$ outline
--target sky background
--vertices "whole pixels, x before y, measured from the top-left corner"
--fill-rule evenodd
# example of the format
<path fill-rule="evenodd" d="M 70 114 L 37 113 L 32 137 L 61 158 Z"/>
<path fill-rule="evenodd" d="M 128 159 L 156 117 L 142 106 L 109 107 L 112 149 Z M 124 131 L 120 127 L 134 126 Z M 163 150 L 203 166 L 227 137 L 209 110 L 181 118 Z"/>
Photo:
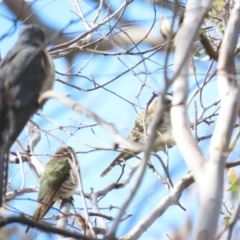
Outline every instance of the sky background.
<path fill-rule="evenodd" d="M 63 93 L 109 122 L 114 123 L 117 129 L 123 136 L 127 137 L 130 129 L 134 124 L 136 113 L 145 108 L 148 101 L 152 95 L 153 91 L 160 91 L 163 87 L 163 67 L 166 55 L 159 51 L 148 61 L 118 79 L 107 86 L 94 91 L 80 91 L 56 81 L 53 90 Z M 32 119 L 42 128 L 57 136 L 75 149 L 80 163 L 83 182 L 85 192 L 101 190 L 116 180 L 120 172 L 120 167 L 116 167 L 104 178 L 99 177 L 101 173 L 117 155 L 116 151 L 106 151 L 102 150 L 89 152 L 91 148 L 75 140 L 56 126 L 40 116 L 34 115 Z M 94 124 L 94 121 L 78 113 L 74 112 L 56 100 L 49 100 L 40 113 L 46 116 L 72 132 L 84 143 L 100 147 L 113 147 L 113 141 L 109 133 L 97 125 L 93 127 L 94 135 L 90 127 L 77 129 L 84 125 Z M 93 55 L 86 53 L 82 53 L 75 56 L 73 72 L 81 69 L 81 75 L 94 78 L 97 83 L 101 84 L 108 81 L 136 63 L 141 60 L 141 56 L 122 55 L 114 56 Z M 125 235 L 158 204 L 161 199 L 169 194 L 166 188 L 153 175 L 148 168 L 140 188 L 130 204 L 127 213 L 134 215 L 119 225 L 117 236 Z M 144 233 L 140 239 L 168 239 L 167 234 L 171 235 L 172 230 L 184 224 L 184 219 L 190 216 L 193 221 L 198 205 L 196 190 L 190 187 L 182 196 L 180 202 L 188 210 L 185 212 L 177 206 L 172 206 Z M 70 2 L 65 0 L 51 1 L 42 0 L 31 4 L 36 14 L 48 25 L 59 31 L 65 28 L 73 20 L 78 19 Z M 0 6 L 0 44 L 1 58 L 4 58 L 6 54 L 14 44 L 23 25 L 18 21 L 17 30 L 10 34 L 5 36 L 12 29 L 14 16 L 2 2 Z M 146 1 L 137 0 L 128 6 L 124 14 L 125 19 L 135 21 L 137 25 L 149 29 L 152 24 L 154 14 L 153 5 Z M 169 149 L 170 169 L 173 183 L 177 183 L 188 171 L 185 163 L 177 147 Z M 62 145 L 59 141 L 42 132 L 41 139 L 34 152 L 39 155 L 43 163 L 48 163 L 49 157 L 45 154 L 51 154 Z M 125 188 L 112 191 L 100 201 L 99 208 L 107 208 L 111 205 L 121 207 L 133 184 L 130 184 Z M 37 192 L 23 195 L 12 201 L 11 205 L 27 214 L 32 215 L 36 207 Z M 65 81 L 85 89 L 93 88 L 93 84 L 82 77 L 68 77 L 56 74 L 55 78 Z M 18 189 L 21 185 L 21 177 L 18 165 L 10 165 L 11 189 Z M 91 21 L 95 15 L 96 1 L 79 1 L 86 18 Z M 204 90 L 204 103 L 208 104 L 217 98 L 216 81 L 213 80 Z M 196 63 L 198 81 L 202 84 L 209 61 L 199 59 Z M 83 23 L 79 21 L 67 27 L 64 33 L 76 36 L 85 31 Z M 40 186 L 30 171 L 26 163 L 24 163 L 25 181 L 25 187 Z M 54 59 L 56 70 L 65 74 L 69 68 L 66 58 Z M 151 33 L 162 39 L 158 27 L 158 23 L 162 10 L 156 6 L 156 13 L 157 21 L 154 26 Z M 209 126 L 203 123 L 199 127 L 199 136 L 211 134 L 213 130 L 214 124 Z M 34 229 L 30 234 L 36 239 L 56 239 L 55 236 L 49 236 Z M 199 143 L 205 157 L 208 157 L 209 139 Z M 196 89 L 196 83 L 192 75 L 189 79 L 190 96 Z M 110 10 L 114 11 L 121 5 L 123 1 L 111 1 Z M 25 148 L 27 145 L 26 130 L 18 137 Z M 155 158 L 151 156 L 151 159 L 160 173 L 164 175 L 160 165 Z M 107 210 L 101 212 L 114 217 L 119 210 L 115 209 L 111 211 Z M 81 200 L 78 196 L 74 196 L 76 208 L 82 207 Z M 188 111 L 191 122 L 194 118 L 194 110 L 191 104 Z M 93 39 L 103 32 L 110 26 L 104 26 L 99 33 L 93 33 Z M 163 10 L 169 22 L 172 16 L 170 11 Z M 141 43 L 139 50 L 145 50 L 151 46 Z M 237 150 L 229 157 L 236 160 Z M 159 153 L 163 160 L 166 161 L 166 153 Z M 172 66 L 168 66 L 168 75 L 172 74 Z M 116 46 L 112 51 L 117 51 L 124 48 Z M 169 65 L 173 63 L 173 55 L 170 55 Z M 140 90 L 145 79 L 147 86 Z M 52 210 L 46 216 L 58 213 Z M 106 13 L 102 11 L 100 18 L 104 17 Z M 139 99 L 141 109 L 136 107 Z M 18 214 L 17 210 L 8 214 Z M 129 162 L 134 165 L 136 159 Z M 131 180 L 134 184 L 136 176 Z M 16 150 L 16 145 L 11 149 Z M 21 227 L 22 233 L 25 227 Z M 147 70 L 148 74 L 143 74 Z"/>

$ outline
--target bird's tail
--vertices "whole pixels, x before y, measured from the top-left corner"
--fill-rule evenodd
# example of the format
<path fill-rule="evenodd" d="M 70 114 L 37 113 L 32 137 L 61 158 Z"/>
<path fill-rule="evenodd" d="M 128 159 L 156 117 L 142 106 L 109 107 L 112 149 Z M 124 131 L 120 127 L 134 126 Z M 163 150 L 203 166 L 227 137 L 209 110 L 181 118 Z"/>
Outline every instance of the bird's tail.
<path fill-rule="evenodd" d="M 112 168 L 121 163 L 124 162 L 129 159 L 133 157 L 136 154 L 129 152 L 121 152 L 109 166 L 102 172 L 100 176 L 103 177 L 107 174 L 112 170 Z"/>
<path fill-rule="evenodd" d="M 41 216 L 42 218 L 41 214 L 42 210 L 41 207 L 42 207 L 40 203 L 37 207 L 36 212 L 35 210 L 33 217 L 32 215 L 32 219 L 37 220 L 41 220 Z M 32 226 L 28 225 L 25 231 L 26 235 L 27 233 L 28 232 L 31 227 L 32 229 Z"/>
<path fill-rule="evenodd" d="M 54 200 L 50 205 L 44 204 L 39 203 L 36 210 L 33 215 L 32 218 L 34 220 L 40 221 L 43 218 L 53 205 L 54 204 Z M 28 226 L 25 231 L 26 235 L 27 233 L 28 232 L 30 228 L 33 228 L 30 226 Z"/>
<path fill-rule="evenodd" d="M 0 208 L 3 204 L 3 203 L 5 200 L 6 189 L 8 176 L 8 153 L 4 153 L 3 148 L 2 150 L 0 145 Z"/>
<path fill-rule="evenodd" d="M 0 86 L 0 207 L 2 207 L 3 203 L 5 200 L 6 189 L 8 177 L 8 170 L 9 146 L 8 129 L 10 128 L 9 111 L 7 102 L 6 95 L 3 94 L 5 90 L 4 87 Z"/>
<path fill-rule="evenodd" d="M 113 167 L 119 163 L 121 163 L 117 160 L 114 160 L 101 174 L 100 176 L 103 177 L 107 174 L 109 173 L 107 172 L 110 172 Z"/>

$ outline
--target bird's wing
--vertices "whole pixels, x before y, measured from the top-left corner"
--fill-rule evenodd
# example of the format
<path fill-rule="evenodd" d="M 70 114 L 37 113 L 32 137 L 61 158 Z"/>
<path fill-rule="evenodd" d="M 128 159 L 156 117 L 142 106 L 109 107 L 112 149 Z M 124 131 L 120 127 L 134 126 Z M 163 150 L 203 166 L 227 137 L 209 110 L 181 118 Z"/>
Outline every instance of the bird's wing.
<path fill-rule="evenodd" d="M 13 86 L 13 80 L 16 80 L 15 86 L 17 83 L 18 78 L 17 78 L 20 67 L 22 64 L 21 58 L 28 58 L 32 51 L 29 49 L 23 53 L 22 49 L 12 49 L 8 54 L 5 59 L 1 64 L 0 71 L 0 165 L 0 177 L 1 181 L 0 186 L 0 207 L 4 199 L 6 189 L 8 166 L 8 153 L 9 149 L 12 144 L 12 139 L 11 141 L 10 135 L 11 135 L 9 131 L 12 125 L 18 123 L 19 118 L 16 119 L 13 124 L 11 124 L 10 118 L 13 116 L 9 108 L 9 98 L 11 95 L 11 91 L 10 87 Z M 15 135 L 17 137 L 19 130 Z"/>
<path fill-rule="evenodd" d="M 45 80 L 49 80 L 48 78 L 49 72 L 55 72 L 52 63 L 44 50 L 40 51 L 35 47 L 29 45 L 23 46 L 16 44 L 8 54 L 5 59 L 1 64 L 0 69 L 0 181 L 0 198 L 5 194 L 6 193 L 1 192 L 5 187 L 7 179 L 7 166 L 7 157 L 6 156 L 11 146 L 24 127 L 31 116 L 38 108 L 38 98 Z M 0 199 L 0 206 L 1 206 L 3 200 Z M 50 65 L 53 69 L 49 69 Z M 53 78 L 52 83 L 55 77 L 51 76 Z"/>
<path fill-rule="evenodd" d="M 1 121 L 0 131 L 7 128 L 3 124 L 8 124 L 10 142 L 9 143 L 9 148 L 20 133 L 32 114 L 38 109 L 38 98 L 44 83 L 48 77 L 48 70 L 45 69 L 46 61 L 49 61 L 44 50 L 36 54 L 36 48 L 27 45 L 24 49 L 20 49 L 16 54 L 17 48 L 12 50 L 1 65 L 0 72 L 0 92 L 1 96 L 0 107 L 0 116 L 6 118 L 6 116 L 12 120 L 10 121 Z M 25 62 L 34 55 L 32 59 L 24 69 L 22 69 Z M 15 50 L 15 54 L 11 53 Z"/>
<path fill-rule="evenodd" d="M 130 133 L 128 137 L 128 140 L 135 142 L 141 142 L 143 131 L 143 125 L 141 120 L 143 119 L 144 113 L 145 112 L 142 112 L 138 114 L 135 121 L 134 126 Z M 138 154 L 140 152 L 135 152 L 128 150 L 124 150 L 118 155 L 106 169 L 102 172 L 100 176 L 102 177 L 106 175 L 112 168 L 118 164 L 127 160 Z"/>
<path fill-rule="evenodd" d="M 35 212 L 33 216 L 33 218 L 38 220 L 42 219 L 52 206 L 57 199 L 56 200 L 56 195 L 66 179 L 69 177 L 69 174 L 71 167 L 67 159 L 63 157 L 59 160 L 53 158 L 55 158 L 54 156 L 46 166 L 42 177 L 41 178 L 41 182 L 39 192 L 38 200 L 40 203 Z M 50 165 L 51 161 L 55 161 L 55 163 Z"/>

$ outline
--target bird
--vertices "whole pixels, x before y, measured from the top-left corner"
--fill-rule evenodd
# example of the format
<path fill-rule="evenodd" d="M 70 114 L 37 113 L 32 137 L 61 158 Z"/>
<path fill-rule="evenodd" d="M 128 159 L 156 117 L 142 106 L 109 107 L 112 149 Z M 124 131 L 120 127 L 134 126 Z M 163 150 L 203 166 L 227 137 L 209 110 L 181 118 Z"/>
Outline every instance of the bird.
<path fill-rule="evenodd" d="M 74 150 L 69 146 L 65 146 L 58 149 L 50 160 L 46 165 L 43 173 L 40 180 L 40 184 L 38 196 L 38 205 L 32 217 L 33 221 L 34 220 L 40 221 L 47 213 L 53 205 L 57 200 L 69 198 L 73 195 L 75 191 L 78 186 L 78 179 L 79 165 Z M 27 233 L 31 227 L 29 225 L 25 232 Z"/>
<path fill-rule="evenodd" d="M 137 115 L 134 126 L 131 131 L 127 139 L 131 141 L 139 143 L 144 144 L 146 140 L 144 133 L 144 118 L 145 120 L 146 132 L 148 133 L 148 129 L 154 117 L 157 107 L 158 101 L 158 97 L 156 97 L 149 106 L 149 107 L 146 114 L 146 120 L 145 117 L 145 111 L 143 111 L 138 114 Z M 122 151 L 112 162 L 101 174 L 101 177 L 104 177 L 107 173 L 111 171 L 112 168 L 118 164 L 122 163 L 138 154 L 140 152 L 135 152 L 127 150 L 128 151 Z M 169 98 L 165 97 L 165 101 L 167 106 L 165 111 L 164 112 L 162 120 L 162 123 L 158 130 L 159 134 L 160 135 L 166 132 L 171 131 L 171 127 L 170 110 L 171 101 Z M 169 149 L 171 147 L 175 145 L 174 141 L 170 141 L 165 144 L 163 144 L 157 145 L 155 150 L 153 151 L 165 150 L 166 146 L 167 145 Z"/>
<path fill-rule="evenodd" d="M 43 29 L 37 25 L 28 25 L 23 28 L 16 43 L 8 53 L 0 65 L 0 208 L 5 200 L 6 187 L 8 176 L 8 157 L 11 146 L 19 135 L 30 118 L 38 109 L 42 107 L 44 103 L 40 104 L 38 102 L 39 95 L 53 88 L 55 71 L 53 60 L 51 56 L 46 49 L 45 33 Z"/>

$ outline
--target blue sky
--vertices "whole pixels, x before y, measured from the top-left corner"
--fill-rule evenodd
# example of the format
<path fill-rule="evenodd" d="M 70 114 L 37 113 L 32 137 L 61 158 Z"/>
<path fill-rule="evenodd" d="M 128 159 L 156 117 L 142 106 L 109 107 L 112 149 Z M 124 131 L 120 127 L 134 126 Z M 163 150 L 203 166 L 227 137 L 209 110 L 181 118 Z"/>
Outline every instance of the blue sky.
<path fill-rule="evenodd" d="M 54 90 L 70 96 L 74 100 L 94 112 L 107 121 L 116 124 L 116 127 L 123 136 L 127 137 L 129 130 L 133 125 L 136 114 L 139 110 L 109 91 L 102 89 L 94 91 L 79 91 L 55 81 Z M 55 126 L 39 116 L 34 116 L 33 120 L 43 128 L 55 134 L 79 152 L 78 157 L 80 163 L 85 192 L 90 192 L 90 188 L 99 191 L 118 178 L 120 168 L 116 167 L 105 177 L 101 179 L 100 174 L 117 155 L 116 151 L 98 151 L 87 153 L 92 149 L 79 143 Z M 158 68 L 164 64 L 164 54 L 159 52 L 149 61 L 145 61 L 146 65 L 141 64 L 134 70 L 137 75 L 132 72 L 124 75 L 105 87 L 131 102 L 137 104 L 136 98 L 142 86 L 142 81 L 146 80 L 148 87 L 144 87 L 139 97 L 140 106 L 144 109 L 153 91 L 159 91 L 163 86 L 163 70 Z M 79 122 L 86 124 L 95 123 L 91 120 L 69 109 L 56 100 L 49 100 L 40 114 L 45 115 L 73 132 L 78 131 L 74 134 L 84 142 L 101 147 L 108 146 L 113 146 L 112 138 L 105 130 L 98 126 L 93 128 L 95 136 L 89 127 L 78 130 Z M 142 59 L 138 56 L 125 55 L 113 56 L 94 55 L 90 58 L 89 54 L 84 53 L 76 55 L 74 62 L 78 64 L 74 67 L 74 72 L 84 66 L 89 61 L 86 67 L 81 70 L 81 75 L 94 78 L 99 84 L 106 82 L 127 69 L 121 62 L 122 61 L 130 67 Z M 130 212 L 133 216 L 120 224 L 117 236 L 125 234 L 136 224 L 149 213 L 168 192 L 165 188 L 153 175 L 148 168 L 140 189 L 129 206 Z M 175 227 L 181 225 L 186 217 L 191 215 L 198 205 L 196 197 L 196 190 L 189 189 L 182 197 L 180 203 L 188 209 L 186 213 L 176 205 L 172 207 L 148 229 L 140 239 L 167 239 L 166 234 L 170 234 Z M 69 1 L 59 0 L 57 1 L 41 1 L 33 3 L 32 6 L 38 16 L 47 24 L 57 30 L 61 30 L 68 25 L 71 20 L 76 20 L 77 16 L 72 13 L 73 9 Z M 127 9 L 124 15 L 128 20 L 137 20 L 139 25 L 147 27 L 151 26 L 154 13 L 152 5 L 144 1 L 134 1 Z M 170 171 L 174 184 L 188 172 L 187 168 L 176 146 L 175 147 L 169 151 L 170 161 Z M 99 207 L 109 207 L 110 205 L 121 206 L 132 185 L 132 184 L 123 189 L 114 190 L 101 200 Z M 51 154 L 60 146 L 60 142 L 42 132 L 42 140 L 35 149 L 35 153 L 44 154 Z M 20 200 L 13 201 L 14 206 L 24 212 L 31 215 L 35 208 L 37 195 L 35 193 L 22 195 Z M 4 4 L 0 4 L 0 13 L 0 37 L 10 29 L 13 24 L 11 20 L 13 17 Z M 3 58 L 16 40 L 22 26 L 19 22 L 16 33 L 2 39 L 0 43 L 1 57 Z M 56 78 L 66 81 L 85 89 L 92 88 L 93 84 L 80 77 L 69 78 L 56 74 Z M 11 188 L 16 189 L 20 187 L 20 181 L 19 166 L 11 166 L 9 177 L 13 178 Z M 215 80 L 206 89 L 208 103 L 213 101 L 217 96 Z M 65 32 L 78 34 L 85 31 L 84 25 L 79 21 L 69 27 Z M 38 183 L 28 169 L 25 163 L 26 187 L 34 186 L 38 187 Z M 90 22 L 95 14 L 88 6 L 96 7 L 95 3 L 88 1 L 87 5 L 82 2 L 80 3 Z M 64 73 L 68 70 L 67 61 L 62 58 L 53 60 L 57 70 Z M 198 69 L 198 79 L 202 82 L 205 72 L 200 70 L 206 68 L 207 64 L 199 61 L 196 65 Z M 160 37 L 158 22 L 161 12 L 160 8 L 156 7 L 157 13 L 157 22 L 152 29 L 153 33 Z M 199 131 L 201 136 L 212 132 L 213 126 L 208 127 L 206 124 L 202 124 Z M 208 153 L 207 148 L 209 140 L 199 143 L 206 157 Z M 114 11 L 123 1 L 112 1 L 110 9 Z M 190 90 L 194 91 L 196 87 L 195 81 L 190 77 Z M 26 145 L 26 132 L 23 132 L 20 137 L 21 142 Z M 75 207 L 81 207 L 81 200 L 75 196 Z M 103 211 L 104 214 L 115 215 L 119 210 Z M 44 234 L 39 234 L 35 239 L 51 239 Z M 160 173 L 164 174 L 156 159 L 152 158 Z M 41 160 L 45 163 L 50 159 L 44 155 Z M 149 49 L 148 45 L 141 44 L 140 49 Z M 146 70 L 150 72 L 157 72 L 154 74 L 140 74 Z M 163 153 L 159 153 L 165 162 L 167 156 Z M 189 110 L 191 119 L 193 116 L 193 106 Z M 171 56 L 169 63 L 173 63 L 173 56 Z M 160 59 L 159 65 L 154 63 Z M 166 12 L 167 19 L 171 16 Z M 47 217 L 56 212 L 52 211 Z M 103 19 L 105 13 L 100 14 Z M 99 32 L 104 33 L 104 29 Z M 132 163 L 137 162 L 132 159 Z"/>

